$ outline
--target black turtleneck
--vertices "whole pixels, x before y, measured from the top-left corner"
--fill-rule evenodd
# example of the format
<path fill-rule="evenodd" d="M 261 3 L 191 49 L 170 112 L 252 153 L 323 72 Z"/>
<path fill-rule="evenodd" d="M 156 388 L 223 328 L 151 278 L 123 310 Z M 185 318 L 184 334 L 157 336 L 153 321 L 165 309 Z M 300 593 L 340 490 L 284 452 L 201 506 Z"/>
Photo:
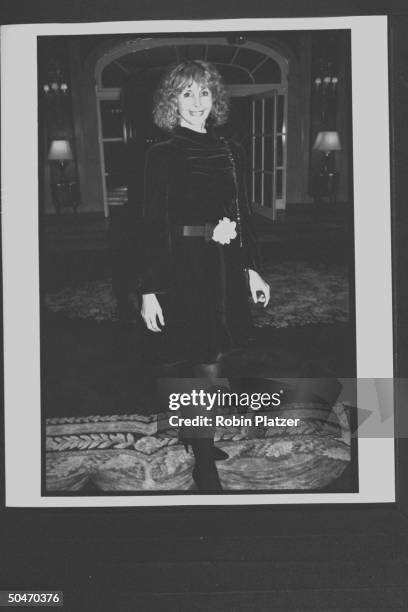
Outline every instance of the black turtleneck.
<path fill-rule="evenodd" d="M 232 172 L 231 163 L 228 157 L 228 152 L 225 142 L 212 131 L 201 133 L 179 126 L 174 133 L 173 139 L 178 149 L 184 157 L 189 167 L 191 175 L 188 185 L 192 192 L 194 210 L 190 209 L 192 216 L 192 221 L 197 222 L 206 221 L 217 222 L 221 216 L 235 217 L 235 187 Z"/>

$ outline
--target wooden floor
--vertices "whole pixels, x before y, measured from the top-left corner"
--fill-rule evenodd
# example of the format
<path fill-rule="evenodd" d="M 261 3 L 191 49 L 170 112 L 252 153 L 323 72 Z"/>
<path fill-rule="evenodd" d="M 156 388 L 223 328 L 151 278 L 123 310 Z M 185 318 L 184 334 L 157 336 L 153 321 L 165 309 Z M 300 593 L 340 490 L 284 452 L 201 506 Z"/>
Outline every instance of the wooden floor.
<path fill-rule="evenodd" d="M 314 506 L 279 509 L 262 508 L 144 509 L 7 510 L 2 512 L 0 524 L 2 554 L 0 558 L 0 589 L 52 589 L 64 591 L 64 611 L 94 610 L 191 612 L 196 611 L 235 612 L 242 611 L 309 610 L 369 612 L 381 610 L 408 610 L 408 520 L 389 506 L 339 509 Z"/>

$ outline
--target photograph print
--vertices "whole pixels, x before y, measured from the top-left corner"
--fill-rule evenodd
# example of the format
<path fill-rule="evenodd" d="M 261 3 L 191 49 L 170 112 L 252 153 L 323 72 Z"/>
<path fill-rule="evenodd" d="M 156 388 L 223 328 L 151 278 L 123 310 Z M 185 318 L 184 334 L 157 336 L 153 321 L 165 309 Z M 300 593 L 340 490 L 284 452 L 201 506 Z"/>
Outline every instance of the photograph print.
<path fill-rule="evenodd" d="M 42 473 L 42 496 L 208 495 L 212 503 L 220 503 L 222 495 L 280 493 L 355 493 L 359 491 L 356 421 L 356 339 L 351 58 L 350 29 L 283 30 L 38 36 L 38 95 Z"/>

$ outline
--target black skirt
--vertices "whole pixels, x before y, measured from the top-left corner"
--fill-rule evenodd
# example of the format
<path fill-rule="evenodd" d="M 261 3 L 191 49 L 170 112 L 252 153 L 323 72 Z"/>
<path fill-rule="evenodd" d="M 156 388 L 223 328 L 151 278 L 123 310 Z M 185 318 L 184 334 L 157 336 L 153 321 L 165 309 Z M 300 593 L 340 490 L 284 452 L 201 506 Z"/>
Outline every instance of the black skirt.
<path fill-rule="evenodd" d="M 193 238 L 188 237 L 179 239 L 173 246 L 171 277 L 169 291 L 156 295 L 163 310 L 165 325 L 161 333 L 148 332 L 156 360 L 169 363 L 184 360 L 194 363 L 214 363 L 219 353 L 246 345 L 252 328 L 249 304 L 249 292 L 246 273 L 241 262 L 238 240 L 234 240 L 228 245 L 221 245 L 211 240 L 207 242 L 202 238 Z"/>

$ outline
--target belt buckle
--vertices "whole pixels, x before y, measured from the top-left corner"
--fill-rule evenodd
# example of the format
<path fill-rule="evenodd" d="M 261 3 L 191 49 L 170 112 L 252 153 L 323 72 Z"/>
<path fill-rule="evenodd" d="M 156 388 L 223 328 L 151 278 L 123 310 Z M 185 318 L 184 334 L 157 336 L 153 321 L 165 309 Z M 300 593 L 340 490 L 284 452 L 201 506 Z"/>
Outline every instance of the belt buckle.
<path fill-rule="evenodd" d="M 205 241 L 209 242 L 212 238 L 215 225 L 211 223 L 205 223 L 204 228 L 204 237 Z"/>

